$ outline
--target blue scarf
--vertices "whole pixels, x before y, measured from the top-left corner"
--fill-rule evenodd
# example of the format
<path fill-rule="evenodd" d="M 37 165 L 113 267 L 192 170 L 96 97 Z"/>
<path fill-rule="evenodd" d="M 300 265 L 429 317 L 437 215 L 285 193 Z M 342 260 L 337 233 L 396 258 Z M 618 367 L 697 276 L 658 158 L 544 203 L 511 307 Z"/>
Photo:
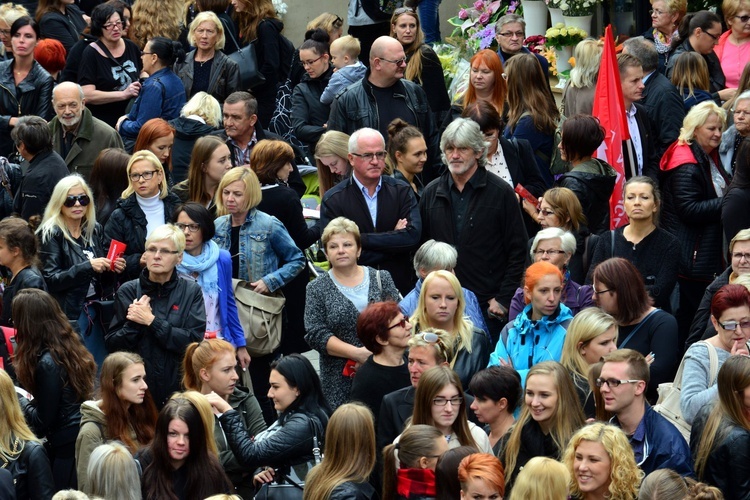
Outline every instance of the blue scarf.
<path fill-rule="evenodd" d="M 217 261 L 219 260 L 220 249 L 214 241 L 204 243 L 201 254 L 197 256 L 193 256 L 186 252 L 183 253 L 183 259 L 181 264 L 177 266 L 178 273 L 189 275 L 193 273 L 198 273 L 197 282 L 205 293 L 210 293 L 219 291 L 219 281 Z"/>

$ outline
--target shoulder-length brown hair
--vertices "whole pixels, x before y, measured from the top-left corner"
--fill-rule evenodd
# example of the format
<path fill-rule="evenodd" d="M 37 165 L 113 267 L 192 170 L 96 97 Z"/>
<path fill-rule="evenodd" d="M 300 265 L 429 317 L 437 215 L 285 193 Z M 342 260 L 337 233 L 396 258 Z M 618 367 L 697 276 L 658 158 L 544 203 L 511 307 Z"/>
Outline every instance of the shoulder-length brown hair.
<path fill-rule="evenodd" d="M 188 173 L 188 200 L 205 205 L 211 200 L 211 196 L 206 191 L 205 175 L 204 166 L 210 161 L 211 157 L 218 148 L 226 144 L 220 138 L 216 136 L 209 135 L 199 138 L 196 142 L 192 150 Z"/>
<path fill-rule="evenodd" d="M 508 77 L 508 127 L 514 128 L 525 112 L 529 113 L 536 129 L 544 133 L 553 134 L 556 128 L 559 117 L 559 112 L 551 94 L 540 64 L 533 54 L 518 54 L 507 61 L 505 70 Z"/>
<path fill-rule="evenodd" d="M 238 0 L 243 6 L 243 12 L 234 11 L 233 16 L 238 24 L 241 37 L 243 38 L 242 43 L 249 43 L 257 38 L 257 27 L 262 20 L 268 18 L 276 18 L 276 11 L 271 0 Z"/>
<path fill-rule="evenodd" d="M 18 380 L 25 389 L 34 394 L 36 387 L 35 371 L 41 354 L 48 350 L 53 360 L 67 376 L 65 384 L 71 386 L 80 402 L 90 399 L 93 393 L 96 368 L 93 356 L 82 343 L 80 335 L 73 330 L 70 322 L 55 299 L 46 292 L 38 289 L 23 289 L 16 294 L 12 303 L 12 315 L 17 331 L 17 351 L 14 357 L 14 365 Z"/>
<path fill-rule="evenodd" d="M 277 184 L 277 172 L 288 163 L 294 162 L 294 152 L 291 146 L 286 142 L 279 140 L 264 140 L 258 142 L 252 149 L 250 160 L 251 168 L 256 174 L 261 184 L 264 185 Z"/>
<path fill-rule="evenodd" d="M 620 326 L 631 324 L 642 316 L 650 308 L 650 300 L 641 274 L 631 262 L 623 258 L 615 257 L 602 262 L 594 269 L 593 280 L 605 287 L 609 291 L 616 292 L 617 313 L 612 315 Z"/>

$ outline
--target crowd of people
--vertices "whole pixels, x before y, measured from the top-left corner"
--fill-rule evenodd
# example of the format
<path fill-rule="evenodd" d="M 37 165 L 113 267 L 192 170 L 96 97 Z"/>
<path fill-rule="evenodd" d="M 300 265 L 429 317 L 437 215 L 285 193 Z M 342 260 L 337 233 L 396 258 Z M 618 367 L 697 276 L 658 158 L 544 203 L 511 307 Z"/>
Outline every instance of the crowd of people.
<path fill-rule="evenodd" d="M 494 25 L 498 50 L 484 49 L 472 56 L 465 93 L 451 100 L 432 43 L 440 40 L 436 0 L 384 13 L 367 2 L 350 0 L 345 36 L 341 17 L 326 12 L 310 22 L 301 45 L 294 50 L 271 0 L 97 1 L 43 0 L 0 6 L 0 263 L 3 280 L 0 351 L 0 498 L 234 499 L 268 495 L 279 485 L 303 486 L 303 499 L 622 499 L 750 498 L 750 327 L 750 1 L 723 0 L 722 18 L 707 10 L 687 15 L 686 0 L 651 0 L 653 26 L 642 36 L 627 39 L 617 60 L 630 139 L 623 142 L 624 173 L 596 156 L 606 132 L 591 111 L 603 44 L 590 38 L 575 47 L 576 63 L 559 105 L 549 87 L 548 61 L 524 47 L 525 21 L 515 13 L 502 16 Z M 251 323 L 247 295 L 284 302 L 274 319 Z M 262 80 L 251 85 L 236 53 L 252 43 Z M 626 224 L 612 229 L 609 203 L 620 175 Z"/>

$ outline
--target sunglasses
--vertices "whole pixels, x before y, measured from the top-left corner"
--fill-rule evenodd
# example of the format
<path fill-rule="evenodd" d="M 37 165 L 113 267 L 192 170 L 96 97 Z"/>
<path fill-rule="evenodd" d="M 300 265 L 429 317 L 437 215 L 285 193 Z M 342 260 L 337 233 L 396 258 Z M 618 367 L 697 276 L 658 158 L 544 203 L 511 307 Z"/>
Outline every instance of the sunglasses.
<path fill-rule="evenodd" d="M 393 325 L 387 328 L 390 330 L 397 327 L 405 328 L 406 325 L 408 321 L 406 318 L 407 317 L 402 317 L 402 319 L 400 321 Z"/>
<path fill-rule="evenodd" d="M 88 195 L 84 194 L 83 195 L 67 196 L 63 204 L 65 207 L 69 208 L 74 207 L 77 202 L 84 207 L 90 204 L 90 199 Z"/>

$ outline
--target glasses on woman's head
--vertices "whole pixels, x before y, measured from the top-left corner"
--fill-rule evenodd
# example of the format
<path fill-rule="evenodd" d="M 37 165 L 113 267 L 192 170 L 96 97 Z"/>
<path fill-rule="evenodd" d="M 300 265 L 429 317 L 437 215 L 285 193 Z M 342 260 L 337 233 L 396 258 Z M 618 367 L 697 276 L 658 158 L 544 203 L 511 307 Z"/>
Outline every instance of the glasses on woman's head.
<path fill-rule="evenodd" d="M 393 15 L 399 15 L 407 13 L 411 13 L 411 14 L 415 13 L 414 9 L 413 9 L 409 7 L 403 7 L 396 9 L 393 13 Z"/>
<path fill-rule="evenodd" d="M 444 359 L 448 359 L 447 352 L 445 346 L 437 333 L 433 332 L 422 332 L 415 335 L 414 334 L 414 338 L 421 340 L 431 345 L 435 345 Z"/>
<path fill-rule="evenodd" d="M 67 196 L 64 202 L 63 201 L 63 206 L 70 208 L 74 207 L 77 202 L 84 207 L 89 205 L 90 199 L 88 195 L 84 194 L 82 195 L 75 195 Z"/>

